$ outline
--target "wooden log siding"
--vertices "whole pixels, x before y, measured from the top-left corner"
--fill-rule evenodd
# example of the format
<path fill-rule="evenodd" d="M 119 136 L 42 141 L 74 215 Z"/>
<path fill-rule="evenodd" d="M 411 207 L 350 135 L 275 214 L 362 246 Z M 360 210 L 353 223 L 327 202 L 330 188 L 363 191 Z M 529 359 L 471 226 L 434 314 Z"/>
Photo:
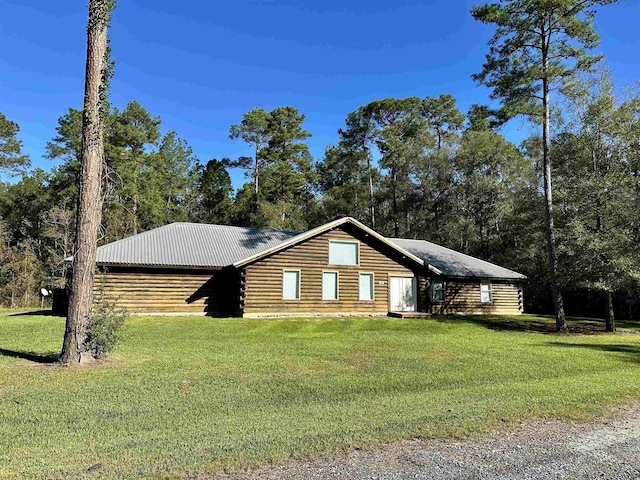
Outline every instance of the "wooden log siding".
<path fill-rule="evenodd" d="M 475 281 L 467 280 L 446 280 L 445 303 L 433 303 L 432 308 L 432 313 L 437 314 L 521 314 L 523 306 L 521 286 L 510 282 L 497 280 L 491 281 L 491 303 L 483 303 L 480 299 L 480 280 Z"/>
<path fill-rule="evenodd" d="M 388 300 L 389 276 L 415 276 L 411 270 L 367 243 L 362 238 L 356 238 L 342 229 L 335 229 L 245 267 L 245 283 L 244 314 L 248 316 L 284 313 L 285 314 L 322 314 L 339 313 L 386 314 L 388 310 Z M 348 241 L 359 241 L 360 264 L 356 266 L 329 265 L 329 240 Z M 300 300 L 283 300 L 283 270 L 300 270 Z M 322 300 L 322 271 L 338 271 L 338 300 Z M 359 273 L 374 273 L 374 301 L 359 301 Z"/>
<path fill-rule="evenodd" d="M 199 313 L 214 316 L 230 316 L 239 314 L 239 280 L 237 272 L 222 271 L 208 272 L 192 270 L 180 271 L 145 269 L 127 269 L 122 267 L 112 270 L 102 271 L 96 277 L 94 288 L 94 297 L 98 298 L 100 291 L 104 291 L 105 298 L 116 301 L 118 306 L 124 307 L 132 313 Z"/>

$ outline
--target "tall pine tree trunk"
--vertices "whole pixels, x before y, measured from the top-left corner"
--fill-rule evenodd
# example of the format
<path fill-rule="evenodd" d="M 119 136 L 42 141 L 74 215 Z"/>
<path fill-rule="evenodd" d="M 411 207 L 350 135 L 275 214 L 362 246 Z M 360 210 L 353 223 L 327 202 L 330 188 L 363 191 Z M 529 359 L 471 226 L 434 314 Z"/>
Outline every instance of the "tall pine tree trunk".
<path fill-rule="evenodd" d="M 392 171 L 393 184 L 392 193 L 392 207 L 394 227 L 394 236 L 398 239 L 400 235 L 399 230 L 399 221 L 398 219 L 399 211 L 397 199 L 397 174 L 395 168 Z"/>
<path fill-rule="evenodd" d="M 251 226 L 259 226 L 258 220 L 260 216 L 259 214 L 260 210 L 259 189 L 259 161 L 258 157 L 259 153 L 259 146 L 256 142 L 255 151 L 255 157 L 254 170 L 253 174 L 255 191 L 254 192 L 254 197 L 252 200 L 252 211 Z"/>
<path fill-rule="evenodd" d="M 543 85 L 543 154 L 544 188 L 546 219 L 546 232 L 549 261 L 549 266 L 556 321 L 556 330 L 561 331 L 566 329 L 566 323 L 563 300 L 558 283 L 558 264 L 556 244 L 552 194 L 551 144 L 550 133 L 550 92 L 549 81 L 545 76 L 542 81 Z M 548 67 L 548 45 L 545 38 L 547 34 L 543 28 L 543 46 L 542 50 L 543 62 L 543 68 L 546 73 Z"/>
<path fill-rule="evenodd" d="M 78 364 L 86 354 L 85 349 L 88 323 L 93 301 L 93 289 L 98 231 L 101 219 L 102 199 L 102 176 L 104 149 L 103 141 L 104 119 L 104 76 L 106 65 L 108 24 L 114 0 L 90 0 L 87 33 L 87 52 L 82 134 L 82 154 L 76 227 L 76 249 L 73 262 L 72 286 L 61 357 L 61 362 L 65 364 Z"/>
<path fill-rule="evenodd" d="M 259 192 L 259 162 L 258 158 L 259 150 L 258 146 L 256 143 L 255 152 L 255 153 L 254 175 L 254 179 L 255 193 L 256 199 L 258 198 Z"/>
<path fill-rule="evenodd" d="M 138 194 L 134 193 L 133 200 L 132 214 L 133 218 L 133 235 L 137 235 L 138 231 L 138 200 L 137 195 Z M 136 191 L 137 189 L 137 179 L 136 181 Z"/>
<path fill-rule="evenodd" d="M 367 156 L 367 166 L 369 189 L 369 199 L 370 221 L 370 225 L 372 229 L 376 230 L 375 211 L 374 188 L 373 181 L 373 175 L 371 162 L 371 158 L 369 154 L 366 149 L 366 141 L 363 146 L 363 150 Z"/>
<path fill-rule="evenodd" d="M 615 332 L 616 330 L 615 319 L 613 306 L 612 291 L 605 291 L 606 301 L 606 310 L 605 314 L 606 332 Z"/>

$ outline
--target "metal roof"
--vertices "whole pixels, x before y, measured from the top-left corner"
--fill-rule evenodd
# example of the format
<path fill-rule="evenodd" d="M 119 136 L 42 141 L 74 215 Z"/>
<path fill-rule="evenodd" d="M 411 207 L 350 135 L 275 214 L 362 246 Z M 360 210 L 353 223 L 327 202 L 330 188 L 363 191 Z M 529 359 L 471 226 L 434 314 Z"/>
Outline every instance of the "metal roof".
<path fill-rule="evenodd" d="M 97 264 L 109 265 L 169 266 L 174 267 L 219 268 L 226 266 L 282 243 L 299 233 L 275 230 L 192 223 L 174 223 L 101 246 L 97 250 Z"/>
<path fill-rule="evenodd" d="M 174 223 L 99 247 L 97 251 L 97 263 L 101 265 L 114 265 L 199 268 L 218 268 L 241 265 L 296 243 L 314 235 L 346 223 L 351 223 L 369 232 L 373 231 L 351 218 L 346 217 L 303 233 L 266 229 L 191 223 Z M 414 258 L 437 273 L 441 272 L 443 276 L 513 279 L 526 279 L 524 275 L 496 265 L 423 240 L 385 238 L 374 232 L 376 236 Z"/>
<path fill-rule="evenodd" d="M 426 263 L 432 265 L 442 271 L 443 276 L 454 277 L 470 277 L 525 280 L 528 277 L 509 269 L 494 264 L 438 245 L 424 240 L 404 239 L 399 239 L 389 238 L 390 241 L 420 258 Z"/>

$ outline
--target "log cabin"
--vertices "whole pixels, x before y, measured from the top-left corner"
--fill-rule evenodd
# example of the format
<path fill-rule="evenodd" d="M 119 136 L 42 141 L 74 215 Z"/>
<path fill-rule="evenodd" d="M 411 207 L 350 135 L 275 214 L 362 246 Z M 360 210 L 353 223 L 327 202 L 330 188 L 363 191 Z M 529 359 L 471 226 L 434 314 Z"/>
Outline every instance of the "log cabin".
<path fill-rule="evenodd" d="M 522 282 L 527 278 L 516 272 L 423 240 L 386 238 L 353 218 L 345 217 L 302 233 L 229 226 L 187 223 L 174 223 L 99 247 L 97 253 L 98 272 L 93 293 L 116 301 L 118 305 L 138 314 L 203 314 L 216 317 L 244 317 L 346 315 L 426 316 L 434 314 L 518 314 L 523 312 Z"/>

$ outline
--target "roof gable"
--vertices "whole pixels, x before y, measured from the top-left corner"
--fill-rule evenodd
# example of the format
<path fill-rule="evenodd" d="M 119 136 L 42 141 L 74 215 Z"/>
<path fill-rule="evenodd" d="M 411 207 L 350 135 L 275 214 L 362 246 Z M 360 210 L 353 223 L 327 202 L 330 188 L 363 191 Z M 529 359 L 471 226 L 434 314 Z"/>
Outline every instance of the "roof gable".
<path fill-rule="evenodd" d="M 393 250 L 397 252 L 416 264 L 431 269 L 440 275 L 440 272 L 422 259 L 407 251 L 398 245 L 356 220 L 350 217 L 344 217 L 299 234 L 279 244 L 234 263 L 233 267 L 241 267 L 259 260 L 267 256 L 275 254 L 285 249 L 303 242 L 318 235 L 339 227 L 348 224 L 369 235 Z"/>

